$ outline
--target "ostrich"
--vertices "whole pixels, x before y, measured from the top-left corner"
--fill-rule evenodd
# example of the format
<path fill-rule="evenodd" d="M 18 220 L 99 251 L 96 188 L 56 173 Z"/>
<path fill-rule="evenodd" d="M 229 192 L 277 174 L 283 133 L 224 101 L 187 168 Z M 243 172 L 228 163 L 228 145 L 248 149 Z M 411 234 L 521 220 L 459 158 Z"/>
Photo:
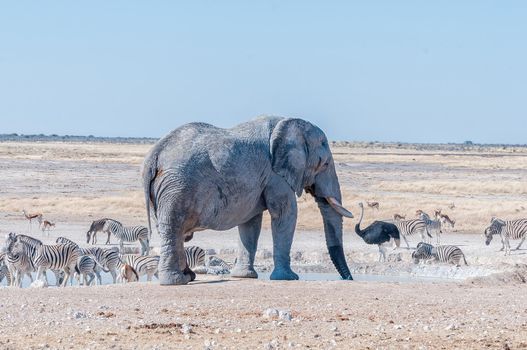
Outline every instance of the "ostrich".
<path fill-rule="evenodd" d="M 358 204 L 361 209 L 361 215 L 359 221 L 355 227 L 355 232 L 368 244 L 377 244 L 379 248 L 379 261 L 386 261 L 386 249 L 383 244 L 388 243 L 393 237 L 395 244 L 395 248 L 393 249 L 400 247 L 400 237 L 398 228 L 394 224 L 382 221 L 375 221 L 369 226 L 363 230 L 360 229 L 360 225 L 362 221 L 364 212 L 364 208 L 362 202 Z"/>

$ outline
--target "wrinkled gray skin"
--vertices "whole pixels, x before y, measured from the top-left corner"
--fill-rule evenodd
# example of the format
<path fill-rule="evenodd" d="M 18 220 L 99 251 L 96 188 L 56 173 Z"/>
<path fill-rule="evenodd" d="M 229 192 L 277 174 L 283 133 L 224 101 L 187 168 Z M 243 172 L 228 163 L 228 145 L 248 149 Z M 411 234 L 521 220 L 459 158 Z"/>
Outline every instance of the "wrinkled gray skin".
<path fill-rule="evenodd" d="M 332 260 L 343 279 L 352 279 L 346 263 L 342 247 L 342 217 L 325 198 L 332 197 L 341 204 L 341 194 L 333 160 L 326 137 L 320 129 L 304 120 L 272 117 L 262 117 L 227 130 L 203 123 L 192 123 L 181 126 L 156 143 L 144 160 L 143 177 L 149 224 L 151 209 L 157 220 L 157 227 L 161 237 L 161 256 L 159 268 L 160 283 L 164 285 L 187 284 L 193 276 L 186 264 L 183 244 L 192 238 L 194 232 L 207 229 L 224 230 L 239 226 L 239 256 L 231 275 L 238 277 L 257 278 L 253 265 L 261 228 L 263 211 L 268 210 L 271 217 L 274 257 L 274 268 L 270 279 L 285 280 L 294 280 L 299 278 L 290 268 L 290 250 L 296 225 L 297 213 L 296 195 L 301 196 L 303 189 L 315 197 L 323 218 L 326 242 Z"/>

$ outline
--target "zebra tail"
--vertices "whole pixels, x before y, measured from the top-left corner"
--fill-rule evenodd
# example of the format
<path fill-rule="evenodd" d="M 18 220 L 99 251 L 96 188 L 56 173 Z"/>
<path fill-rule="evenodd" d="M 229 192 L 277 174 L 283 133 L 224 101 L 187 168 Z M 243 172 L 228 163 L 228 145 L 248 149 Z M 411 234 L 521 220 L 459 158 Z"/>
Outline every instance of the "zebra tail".
<path fill-rule="evenodd" d="M 96 265 L 100 267 L 102 271 L 105 271 L 103 272 L 107 273 L 111 270 L 105 268 L 105 267 L 98 262 L 97 259 L 93 258 L 93 261 L 94 259 Z"/>
<path fill-rule="evenodd" d="M 468 264 L 466 260 L 465 256 L 463 253 L 463 257 L 465 265 L 468 266 Z"/>

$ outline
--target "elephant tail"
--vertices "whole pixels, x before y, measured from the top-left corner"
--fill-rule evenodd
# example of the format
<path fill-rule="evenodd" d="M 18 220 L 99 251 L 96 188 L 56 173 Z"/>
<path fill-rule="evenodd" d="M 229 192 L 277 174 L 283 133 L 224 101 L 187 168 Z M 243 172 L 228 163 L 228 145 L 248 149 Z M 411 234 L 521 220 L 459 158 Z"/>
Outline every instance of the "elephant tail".
<path fill-rule="evenodd" d="M 143 167 L 143 182 L 145 198 L 146 210 L 148 225 L 148 233 L 150 239 L 152 234 L 150 211 L 152 205 L 156 206 L 155 205 L 152 200 L 151 195 L 151 188 L 157 174 L 157 157 L 153 157 L 151 153 L 150 155 L 146 157 Z"/>

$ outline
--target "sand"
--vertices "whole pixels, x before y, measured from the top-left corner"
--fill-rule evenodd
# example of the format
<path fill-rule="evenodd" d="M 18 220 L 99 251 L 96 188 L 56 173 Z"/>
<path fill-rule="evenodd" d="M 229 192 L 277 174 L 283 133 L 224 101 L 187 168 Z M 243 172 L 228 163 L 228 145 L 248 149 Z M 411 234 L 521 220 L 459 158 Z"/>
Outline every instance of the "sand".
<path fill-rule="evenodd" d="M 364 226 L 376 219 L 389 218 L 396 212 L 412 217 L 416 209 L 430 211 L 439 207 L 456 219 L 456 226 L 442 236 L 443 243 L 460 245 L 470 266 L 414 264 L 410 261 L 411 248 L 391 251 L 390 262 L 378 263 L 378 247 L 365 245 L 352 231 L 357 220 L 346 220 L 344 236 L 345 250 L 352 272 L 405 277 L 406 282 L 308 281 L 281 282 L 198 275 L 198 280 L 186 286 L 160 287 L 156 281 L 119 285 L 36 289 L 0 287 L 0 348 L 14 349 L 39 348 L 208 348 L 213 349 L 348 348 L 527 348 L 527 297 L 525 282 L 527 275 L 527 246 L 504 257 L 498 238 L 485 247 L 482 232 L 492 215 L 513 218 L 525 216 L 527 155 L 522 148 L 453 150 L 449 149 L 420 149 L 367 144 L 344 144 L 333 147 L 346 205 L 358 215 L 357 201 L 377 200 L 381 210 L 366 209 Z M 0 235 L 9 232 L 28 233 L 49 243 L 60 235 L 85 243 L 85 233 L 93 219 L 109 216 L 130 224 L 146 224 L 139 174 L 140 162 L 150 145 L 84 143 L 0 142 Z M 292 250 L 293 268 L 299 272 L 335 272 L 326 252 L 319 216 L 311 199 L 302 196 L 299 200 L 299 223 Z M 234 261 L 237 240 L 236 229 L 223 232 L 200 231 L 190 243 L 211 249 L 227 261 Z M 257 270 L 268 273 L 272 268 L 272 241 L 266 220 L 257 255 Z M 58 226 L 47 237 L 34 225 L 31 229 L 21 214 L 22 209 L 41 212 Z M 159 239 L 155 233 L 152 243 L 154 253 L 158 249 Z M 433 277 L 434 281 L 408 280 L 416 277 Z M 410 237 L 411 246 L 415 247 L 418 237 Z M 101 234 L 99 244 L 106 240 Z"/>

